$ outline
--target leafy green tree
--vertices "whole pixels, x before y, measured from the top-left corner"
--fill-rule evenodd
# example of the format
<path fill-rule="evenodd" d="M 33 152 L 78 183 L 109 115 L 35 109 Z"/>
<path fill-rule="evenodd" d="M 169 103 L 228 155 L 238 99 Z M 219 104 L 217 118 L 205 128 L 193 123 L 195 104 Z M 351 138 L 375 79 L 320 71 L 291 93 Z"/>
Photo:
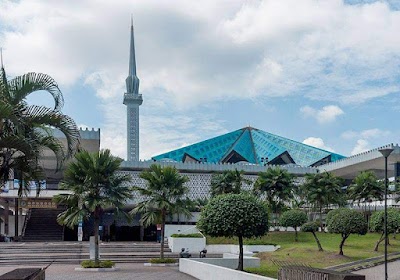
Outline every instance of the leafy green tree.
<path fill-rule="evenodd" d="M 367 233 L 367 223 L 362 213 L 355 211 L 357 210 L 342 208 L 333 213 L 328 220 L 328 224 L 327 224 L 329 232 L 341 234 L 342 239 L 340 245 L 339 255 L 343 255 L 343 247 L 346 240 L 351 234 L 355 234 L 364 235 Z"/>
<path fill-rule="evenodd" d="M 304 232 L 311 232 L 313 235 L 316 241 L 318 248 L 319 251 L 323 251 L 323 249 L 319 240 L 316 234 L 317 231 L 318 233 L 319 225 L 315 221 L 311 221 L 306 223 L 301 226 L 301 230 Z"/>
<path fill-rule="evenodd" d="M 69 117 L 61 113 L 61 109 L 63 105 L 63 96 L 56 82 L 49 76 L 44 74 L 28 73 L 8 81 L 6 75 L 5 69 L 1 65 L 0 74 L 0 179 L 1 184 L 0 189 L 9 179 L 10 170 L 14 170 L 16 175 L 21 181 L 19 192 L 21 196 L 23 188 L 27 186 L 22 183 L 31 180 L 38 181 L 45 178 L 44 170 L 39 166 L 39 159 L 42 153 L 45 148 L 53 151 L 57 159 L 57 168 L 59 169 L 64 159 L 70 157 L 75 151 L 79 142 L 79 131 L 74 121 Z M 47 91 L 53 98 L 55 103 L 54 108 L 49 108 L 45 106 L 29 105 L 26 100 L 28 96 L 37 91 Z M 59 130 L 66 136 L 67 142 L 67 151 L 65 151 L 62 143 L 55 138 L 51 133 L 49 128 L 55 128 Z"/>
<path fill-rule="evenodd" d="M 378 251 L 379 244 L 384 240 L 385 240 L 384 231 L 384 210 L 380 210 L 382 211 L 377 211 L 372 214 L 370 221 L 370 227 L 371 231 L 381 233 L 381 237 L 380 238 L 377 242 L 375 246 L 374 251 Z M 397 232 L 400 228 L 400 213 L 397 209 L 391 208 L 389 208 L 387 212 L 387 230 L 388 234 Z"/>
<path fill-rule="evenodd" d="M 382 200 L 384 193 L 384 186 L 383 182 L 379 181 L 374 172 L 370 171 L 362 171 L 355 177 L 352 183 L 347 190 L 349 199 L 350 199 L 354 202 L 357 202 L 359 206 L 361 202 L 364 203 L 371 202 L 375 200 Z M 364 212 L 366 212 L 366 204 L 365 206 Z"/>
<path fill-rule="evenodd" d="M 249 238 L 263 236 L 268 230 L 268 211 L 265 204 L 252 195 L 246 194 L 226 194 L 228 195 L 218 196 L 210 200 L 201 213 L 197 226 L 203 232 L 208 235 L 216 237 L 220 236 L 229 237 L 237 236 L 239 240 L 239 257 L 238 270 L 243 270 L 243 238 Z"/>
<path fill-rule="evenodd" d="M 243 175 L 243 171 L 240 171 L 236 169 L 234 170 L 227 170 L 220 173 L 213 174 L 211 180 L 211 197 L 213 197 L 222 194 L 235 193 L 237 194 L 241 192 L 242 187 L 244 183 L 250 183 L 251 181 L 246 179 Z"/>
<path fill-rule="evenodd" d="M 337 177 L 331 173 L 323 172 L 324 173 L 308 174 L 306 176 L 306 180 L 303 186 L 302 186 L 306 193 L 306 196 L 309 203 L 312 204 L 319 210 L 320 224 L 322 231 L 324 231 L 323 226 L 322 216 L 323 208 L 331 204 L 340 204 L 344 199 L 344 194 L 342 190 L 343 182 L 342 178 Z"/>
<path fill-rule="evenodd" d="M 70 191 L 70 194 L 61 194 L 54 197 L 54 200 L 59 204 L 63 204 L 68 207 L 65 211 L 59 214 L 57 221 L 61 224 L 72 228 L 82 220 L 94 219 L 95 253 L 95 261 L 98 265 L 99 257 L 99 251 L 98 242 L 100 218 L 105 208 L 114 208 L 117 213 L 123 213 L 122 208 L 126 202 L 132 195 L 132 188 L 127 185 L 131 179 L 129 175 L 118 173 L 122 159 L 112 156 L 109 150 L 102 150 L 95 153 L 90 153 L 86 151 L 81 151 L 75 155 L 75 160 L 68 165 L 61 183 L 61 188 Z"/>
<path fill-rule="evenodd" d="M 297 209 L 292 209 L 294 210 L 289 210 L 283 213 L 280 218 L 280 226 L 287 227 L 293 227 L 295 230 L 295 240 L 297 243 L 298 239 L 297 227 L 299 227 L 305 223 L 306 223 L 308 219 L 306 213 L 302 211 Z"/>
<path fill-rule="evenodd" d="M 161 224 L 161 241 L 160 258 L 164 259 L 164 246 L 165 224 L 167 215 L 174 214 L 183 214 L 189 218 L 191 215 L 189 207 L 193 206 L 187 202 L 188 188 L 184 185 L 188 180 L 187 176 L 182 176 L 176 168 L 171 166 L 162 167 L 156 164 L 150 166 L 149 170 L 143 171 L 140 175 L 141 178 L 147 181 L 147 187 L 144 188 L 135 186 L 134 188 L 138 193 L 144 197 L 144 200 L 138 203 L 130 213 L 133 215 L 138 213 L 141 214 L 141 222 L 146 226 L 153 224 Z"/>
<path fill-rule="evenodd" d="M 255 194 L 265 194 L 269 209 L 275 214 L 277 218 L 279 210 L 284 208 L 284 202 L 288 201 L 293 197 L 294 179 L 293 175 L 289 173 L 285 170 L 278 167 L 274 168 L 269 168 L 264 172 L 260 172 L 256 181 L 254 185 L 253 190 Z"/>

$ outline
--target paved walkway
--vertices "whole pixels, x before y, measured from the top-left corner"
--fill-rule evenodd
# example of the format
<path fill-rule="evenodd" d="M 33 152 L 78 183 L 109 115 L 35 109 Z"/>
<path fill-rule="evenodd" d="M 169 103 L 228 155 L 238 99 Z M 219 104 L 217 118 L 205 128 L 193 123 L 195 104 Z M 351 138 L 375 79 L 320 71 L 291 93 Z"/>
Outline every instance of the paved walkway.
<path fill-rule="evenodd" d="M 354 272 L 356 274 L 366 275 L 366 280 L 376 280 L 385 279 L 384 270 L 384 264 L 377 266 L 361 270 Z M 388 279 L 391 280 L 400 280 L 400 260 L 392 262 L 388 262 Z"/>
<path fill-rule="evenodd" d="M 142 264 L 126 264 L 120 263 L 116 266 L 120 269 L 113 272 L 80 272 L 73 269 L 79 265 L 68 265 L 52 264 L 46 271 L 46 280 L 95 280 L 112 279 L 125 280 L 129 279 L 142 280 L 183 280 L 192 280 L 196 279 L 179 271 L 177 267 L 146 267 Z M 19 267 L 17 266 L 0 266 L 0 275 Z M 27 266 L 19 266 L 22 267 L 29 267 Z M 38 267 L 36 266 L 28 266 L 31 267 Z"/>

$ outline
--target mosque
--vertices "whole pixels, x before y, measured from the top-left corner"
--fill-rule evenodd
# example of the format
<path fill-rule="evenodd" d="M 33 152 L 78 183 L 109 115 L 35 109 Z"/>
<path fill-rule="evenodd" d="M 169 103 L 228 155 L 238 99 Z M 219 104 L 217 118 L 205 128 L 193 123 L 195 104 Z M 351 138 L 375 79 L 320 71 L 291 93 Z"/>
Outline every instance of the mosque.
<path fill-rule="evenodd" d="M 145 182 L 139 177 L 140 173 L 155 162 L 163 166 L 174 166 L 184 175 L 188 176 L 189 198 L 193 199 L 209 197 L 211 175 L 226 170 L 242 170 L 246 178 L 254 182 L 258 173 L 274 166 L 279 166 L 299 178 L 307 174 L 327 171 L 350 181 L 362 170 L 373 170 L 379 178 L 384 178 L 385 161 L 379 150 L 383 148 L 390 148 L 394 150 L 388 158 L 388 173 L 390 178 L 400 176 L 400 146 L 391 144 L 349 157 L 323 150 L 252 127 L 246 127 L 184 147 L 154 156 L 147 161 L 139 161 L 139 108 L 143 103 L 143 97 L 139 92 L 139 80 L 137 76 L 133 23 L 130 30 L 129 70 L 126 80 L 126 92 L 123 96 L 123 102 L 127 107 L 127 160 L 122 163 L 121 172 L 131 174 L 133 185 L 144 186 Z M 27 197 L 19 198 L 17 193 L 18 185 L 16 180 L 10 181 L 6 192 L 0 193 L 0 234 L 27 240 L 76 240 L 77 229 L 72 230 L 64 229 L 56 224 L 55 218 L 60 211 L 52 201 L 53 196 L 63 192 L 57 188 L 63 173 L 54 173 L 55 159 L 50 153 L 46 151 L 41 162 L 46 169 L 47 179 L 39 198 L 35 197 L 37 191 L 33 189 Z M 102 227 L 105 232 L 114 236 L 114 240 L 155 240 L 155 226 L 146 228 L 140 225 L 138 216 L 132 223 L 116 218 L 110 213 L 104 213 Z M 81 144 L 84 149 L 97 152 L 100 148 L 100 130 L 81 130 Z M 136 196 L 127 204 L 131 207 L 141 198 Z M 84 228 L 89 235 L 91 226 L 89 222 Z M 397 203 L 391 198 L 388 205 Z M 189 220 L 185 222 L 194 224 L 196 220 Z M 29 236 L 32 226 L 36 230 Z M 172 219 L 169 223 L 180 223 Z M 45 232 L 39 232 L 41 226 Z"/>

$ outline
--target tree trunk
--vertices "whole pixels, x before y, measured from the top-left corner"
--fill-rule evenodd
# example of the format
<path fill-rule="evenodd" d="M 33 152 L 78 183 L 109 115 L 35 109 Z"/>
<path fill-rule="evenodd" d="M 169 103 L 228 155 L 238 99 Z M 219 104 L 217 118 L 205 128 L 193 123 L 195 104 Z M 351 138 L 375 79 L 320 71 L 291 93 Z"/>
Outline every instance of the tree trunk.
<path fill-rule="evenodd" d="M 345 241 L 349 236 L 350 235 L 343 235 L 342 233 L 342 240 L 340 244 L 340 248 L 339 255 L 344 255 L 343 252 L 343 248 Z"/>
<path fill-rule="evenodd" d="M 238 236 L 239 240 L 239 261 L 237 270 L 242 271 L 243 271 L 243 238 L 242 236 Z"/>
<path fill-rule="evenodd" d="M 95 261 L 96 267 L 99 263 L 99 241 L 98 243 L 99 237 L 99 233 L 100 217 L 99 219 L 98 209 L 96 209 L 95 212 L 96 212 L 94 216 L 94 229 L 95 247 Z"/>
<path fill-rule="evenodd" d="M 162 210 L 162 216 L 161 233 L 161 238 L 160 242 L 161 246 L 160 253 L 160 258 L 163 259 L 164 259 L 164 240 L 165 230 L 165 226 L 166 214 L 164 210 Z"/>
<path fill-rule="evenodd" d="M 385 239 L 384 236 L 384 232 L 383 232 L 380 238 L 376 244 L 375 249 L 374 247 L 374 251 L 378 251 L 379 244 Z"/>
<path fill-rule="evenodd" d="M 318 250 L 321 251 L 323 251 L 323 249 L 317 236 L 315 232 L 312 232 L 313 235 L 316 241 L 318 246 Z"/>
<path fill-rule="evenodd" d="M 298 236 L 297 227 L 294 227 L 295 231 L 295 242 L 298 242 Z"/>
<path fill-rule="evenodd" d="M 323 222 L 322 215 L 322 205 L 320 205 L 320 212 L 319 215 L 320 213 L 319 217 L 320 221 L 321 232 L 324 232 Z"/>

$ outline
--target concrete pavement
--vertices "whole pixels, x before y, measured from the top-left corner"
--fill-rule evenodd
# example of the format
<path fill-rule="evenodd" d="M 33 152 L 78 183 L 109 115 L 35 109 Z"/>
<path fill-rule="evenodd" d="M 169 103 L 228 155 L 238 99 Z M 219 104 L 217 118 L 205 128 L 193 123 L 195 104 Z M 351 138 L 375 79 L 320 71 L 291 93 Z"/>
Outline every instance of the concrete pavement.
<path fill-rule="evenodd" d="M 132 263 L 128 264 L 124 263 L 119 263 L 116 265 L 119 270 L 112 272 L 86 272 L 74 271 L 75 267 L 79 267 L 79 265 L 63 264 L 52 264 L 46 271 L 46 280 L 104 280 L 109 279 L 128 280 L 128 279 L 143 280 L 194 280 L 194 278 L 178 271 L 178 267 L 144 267 L 144 264 Z M 22 266 L 0 266 L 0 275 L 10 271 L 16 268 L 29 267 L 39 267 L 37 266 L 29 266 L 26 265 Z"/>
<path fill-rule="evenodd" d="M 356 271 L 352 273 L 364 275 L 366 276 L 366 280 L 383 280 L 385 279 L 384 270 L 384 264 L 377 266 L 357 271 Z M 400 260 L 396 260 L 398 261 L 389 262 L 388 265 L 388 279 L 391 280 L 400 280 Z"/>

